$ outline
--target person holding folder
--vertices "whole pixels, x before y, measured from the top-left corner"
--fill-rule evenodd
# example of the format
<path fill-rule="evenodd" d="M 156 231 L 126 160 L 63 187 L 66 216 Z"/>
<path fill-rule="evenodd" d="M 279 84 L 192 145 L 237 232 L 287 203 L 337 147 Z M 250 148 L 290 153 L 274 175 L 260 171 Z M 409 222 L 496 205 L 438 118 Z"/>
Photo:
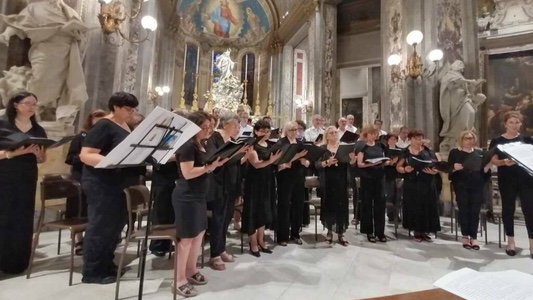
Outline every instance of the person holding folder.
<path fill-rule="evenodd" d="M 114 254 L 121 232 L 127 222 L 126 200 L 123 190 L 138 177 L 138 168 L 100 169 L 93 168 L 131 133 L 127 123 L 134 114 L 139 103 L 134 95 L 124 92 L 116 92 L 111 97 L 108 103 L 108 107 L 111 113 L 96 123 L 88 132 L 81 149 L 80 158 L 84 165 L 82 176 L 82 188 L 87 197 L 88 209 L 88 224 L 84 240 L 83 257 L 84 261 L 82 283 L 108 284 L 116 281 L 117 269 L 113 262 Z"/>
<path fill-rule="evenodd" d="M 265 245 L 265 226 L 273 221 L 272 210 L 271 195 L 274 183 L 273 170 L 272 164 L 281 157 L 281 152 L 271 153 L 267 140 L 269 139 L 271 127 L 268 122 L 260 120 L 254 124 L 254 136 L 260 140 L 250 151 L 248 159 L 249 166 L 245 176 L 243 213 L 242 222 L 242 232 L 248 234 L 249 238 L 250 252 L 254 257 L 260 257 L 260 252 L 271 254 L 273 252 Z"/>
<path fill-rule="evenodd" d="M 287 246 L 289 240 L 299 245 L 303 244 L 300 235 L 303 219 L 305 184 L 305 168 L 309 167 L 310 163 L 304 157 L 308 152 L 304 150 L 299 152 L 292 158 L 290 162 L 278 165 L 277 181 L 278 187 L 278 205 L 277 203 L 278 215 L 277 243 L 282 246 Z M 283 130 L 284 136 L 277 142 L 282 145 L 289 144 L 294 144 L 303 145 L 303 142 L 297 140 L 297 134 L 298 126 L 296 122 L 289 121 L 285 124 Z"/>
<path fill-rule="evenodd" d="M 408 135 L 410 144 L 407 149 L 404 155 L 397 164 L 396 169 L 400 174 L 404 174 L 403 199 L 403 227 L 410 231 L 414 231 L 414 241 L 419 242 L 424 241 L 431 242 L 432 240 L 428 233 L 440 231 L 441 229 L 437 201 L 437 192 L 435 178 L 439 171 L 431 167 L 432 163 L 438 160 L 433 151 L 423 146 L 423 142 L 424 134 L 419 130 L 412 130 Z"/>
<path fill-rule="evenodd" d="M 172 290 L 184 297 L 193 297 L 199 293 L 192 285 L 207 285 L 207 279 L 197 270 L 197 259 L 200 254 L 202 241 L 207 225 L 207 194 L 209 183 L 208 175 L 225 164 L 229 158 L 222 159 L 218 158 L 211 164 L 204 164 L 209 155 L 201 141 L 208 139 L 211 131 L 209 116 L 204 112 L 197 111 L 189 114 L 187 118 L 201 129 L 198 133 L 176 151 L 176 160 L 178 167 L 178 179 L 172 195 L 172 204 L 174 209 L 177 241 L 176 257 L 177 281 L 172 283 Z"/>
<path fill-rule="evenodd" d="M 322 205 L 321 212 L 321 221 L 328 231 L 326 237 L 326 244 L 332 244 L 333 240 L 333 232 L 337 233 L 339 245 L 346 246 L 349 244 L 344 235 L 349 225 L 349 215 L 347 185 L 347 171 L 348 163 L 340 162 L 336 156 L 339 149 L 338 132 L 336 126 L 330 126 L 325 129 L 323 145 L 321 147 L 327 150 L 324 154 L 321 160 L 317 161 L 315 165 L 319 173 L 320 186 L 321 190 L 321 201 Z M 353 154 L 349 159 L 351 164 L 355 163 L 355 155 Z"/>
<path fill-rule="evenodd" d="M 213 212 L 209 229 L 210 237 L 210 265 L 215 270 L 222 271 L 226 269 L 225 263 L 234 262 L 234 257 L 226 252 L 226 234 L 234 212 L 236 198 L 242 197 L 242 182 L 241 164 L 246 161 L 246 156 L 241 159 L 232 159 L 227 163 L 213 171 L 209 176 L 209 183 L 207 199 L 208 203 L 208 208 Z M 239 136 L 239 117 L 236 113 L 230 112 L 224 112 L 219 115 L 219 130 L 213 133 L 207 141 L 206 146 L 207 151 L 210 155 L 229 142 L 235 141 Z M 241 154 L 247 147 L 237 151 Z"/>
<path fill-rule="evenodd" d="M 385 166 L 384 170 L 385 174 L 384 181 L 384 196 L 386 200 L 386 203 L 390 203 L 396 206 L 398 198 L 396 186 L 396 180 L 399 176 L 396 170 L 396 165 L 400 156 L 403 155 L 403 151 L 397 146 L 398 140 L 398 136 L 391 134 L 387 134 L 384 138 L 386 149 L 386 155 L 391 159 L 389 164 Z M 389 223 L 394 224 L 396 217 L 401 222 L 399 215 L 395 216 L 394 214 L 396 210 L 392 207 L 387 206 L 387 217 Z"/>
<path fill-rule="evenodd" d="M 449 174 L 449 178 L 453 184 L 454 191 L 456 198 L 459 211 L 458 219 L 462 234 L 462 248 L 478 250 L 480 249 L 477 239 L 479 217 L 481 206 L 485 201 L 485 190 L 488 179 L 490 179 L 490 164 L 483 165 L 483 153 L 481 149 L 474 148 L 477 142 L 477 137 L 472 131 L 467 130 L 460 133 L 457 140 L 457 148 L 451 150 L 448 159 L 448 163 L 453 166 L 453 171 Z"/>
<path fill-rule="evenodd" d="M 500 151 L 495 148 L 495 153 L 492 158 L 491 162 L 498 167 L 498 184 L 502 200 L 502 217 L 505 231 L 508 241 L 506 249 L 506 254 L 510 256 L 515 256 L 516 252 L 514 234 L 514 215 L 517 196 L 520 200 L 528 234 L 531 258 L 533 259 L 533 177 L 513 161 L 507 157 Z M 504 115 L 503 120 L 506 132 L 490 142 L 489 149 L 493 149 L 499 145 L 517 142 L 523 142 L 533 144 L 532 139 L 520 135 L 520 129 L 522 125 L 522 120 L 520 114 L 513 112 L 509 112 Z"/>
<path fill-rule="evenodd" d="M 36 188 L 38 172 L 37 164 L 45 162 L 46 158 L 46 152 L 43 148 L 36 145 L 31 145 L 12 150 L 0 149 L 0 208 L 0 271 L 9 274 L 20 274 L 28 267 L 31 252 L 35 204 Z M 20 92 L 9 99 L 5 115 L 0 117 L 0 130 L 5 131 L 6 136 L 10 133 L 25 133 L 33 137 L 47 138 L 45 131 L 37 122 L 35 116 L 37 105 L 37 99 L 35 95 L 28 92 Z"/>
<path fill-rule="evenodd" d="M 372 243 L 376 243 L 376 240 L 383 242 L 387 241 L 384 231 L 385 225 L 385 211 L 386 207 L 385 200 L 383 196 L 384 166 L 389 164 L 390 160 L 386 156 L 386 150 L 384 144 L 375 142 L 379 133 L 378 129 L 372 126 L 367 126 L 362 130 L 362 134 L 366 141 L 366 145 L 363 148 L 357 155 L 357 164 L 361 172 L 361 195 L 362 199 L 361 204 L 361 233 L 367 234 L 367 240 Z"/>

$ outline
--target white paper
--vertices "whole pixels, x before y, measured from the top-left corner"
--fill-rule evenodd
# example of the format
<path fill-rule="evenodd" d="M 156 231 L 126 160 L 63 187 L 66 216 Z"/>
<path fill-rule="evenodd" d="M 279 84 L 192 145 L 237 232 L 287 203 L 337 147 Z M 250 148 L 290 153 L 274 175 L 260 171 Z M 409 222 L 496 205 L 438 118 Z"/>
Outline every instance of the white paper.
<path fill-rule="evenodd" d="M 531 174 L 533 167 L 533 145 L 519 142 L 511 143 L 496 146 L 500 150 L 508 155 L 516 162 L 524 167 L 528 167 L 525 169 Z"/>
<path fill-rule="evenodd" d="M 478 272 L 468 268 L 463 269 L 453 272 L 444 276 L 435 282 L 434 285 L 451 293 L 467 300 L 533 300 L 533 276 L 515 271 L 511 273 L 498 272 L 492 273 L 486 273 Z"/>
<path fill-rule="evenodd" d="M 365 162 L 369 163 L 373 164 L 371 163 L 376 163 L 378 162 L 390 160 L 390 158 L 386 157 L 379 157 L 381 158 L 366 159 Z"/>
<path fill-rule="evenodd" d="M 160 164 L 165 164 L 182 145 L 201 130 L 197 125 L 182 117 L 160 107 L 156 107 L 138 126 L 134 131 L 130 134 L 99 163 L 95 168 L 103 168 L 118 167 L 122 165 L 128 166 L 143 164 L 150 155 Z M 167 126 L 178 130 L 178 132 L 167 140 L 164 145 L 172 149 L 166 150 L 158 150 L 153 153 L 154 148 L 136 148 L 131 145 L 157 146 L 167 132 L 167 128 L 158 128 L 157 125 Z"/>

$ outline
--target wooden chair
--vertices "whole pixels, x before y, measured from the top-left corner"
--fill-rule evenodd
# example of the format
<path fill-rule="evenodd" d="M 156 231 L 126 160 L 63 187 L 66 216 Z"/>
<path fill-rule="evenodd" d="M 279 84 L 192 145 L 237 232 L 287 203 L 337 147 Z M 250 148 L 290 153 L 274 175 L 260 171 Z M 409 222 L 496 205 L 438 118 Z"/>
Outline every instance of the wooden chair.
<path fill-rule="evenodd" d="M 39 238 L 43 228 L 47 228 L 59 230 L 69 230 L 71 241 L 69 277 L 69 286 L 72 286 L 74 260 L 75 238 L 76 234 L 84 232 L 87 227 L 87 218 L 80 218 L 82 207 L 81 203 L 82 199 L 82 191 L 79 182 L 70 179 L 70 175 L 52 174 L 44 176 L 40 185 L 41 193 L 41 202 L 42 208 L 40 212 L 37 228 L 33 241 L 29 267 L 27 271 L 27 280 L 31 275 L 35 253 L 38 244 Z M 78 218 L 73 218 L 44 223 L 44 215 L 47 204 L 50 200 L 64 199 L 68 197 L 78 197 L 79 205 Z"/>
<path fill-rule="evenodd" d="M 320 184 L 319 180 L 317 176 L 307 176 L 306 178 L 305 176 L 305 181 L 304 185 L 309 191 L 309 200 L 304 202 L 312 206 L 313 206 L 314 210 L 315 226 L 315 241 L 318 241 L 318 222 L 321 206 L 321 198 L 317 197 L 312 197 L 312 192 L 311 192 L 313 188 L 320 188 Z"/>
<path fill-rule="evenodd" d="M 148 204 L 150 199 L 150 192 L 145 185 L 138 185 L 124 189 L 124 194 L 125 192 L 128 214 L 128 220 L 131 224 L 133 220 L 134 207 L 144 206 L 145 208 Z M 121 275 L 125 256 L 128 246 L 131 241 L 139 241 L 145 239 L 146 227 L 143 227 L 133 233 L 133 227 L 129 227 L 128 230 L 125 242 L 120 258 L 118 267 L 116 284 L 115 299 L 119 299 L 119 292 Z M 175 224 L 169 225 L 151 225 L 150 228 L 151 229 L 148 235 L 148 240 L 171 240 L 173 243 L 177 252 L 177 246 L 178 240 L 176 236 Z M 173 280 L 176 281 L 177 275 L 176 265 L 177 255 L 174 255 L 174 275 Z M 137 277 L 140 276 L 141 265 L 139 263 Z M 174 300 L 176 299 L 176 295 L 174 292 Z"/>

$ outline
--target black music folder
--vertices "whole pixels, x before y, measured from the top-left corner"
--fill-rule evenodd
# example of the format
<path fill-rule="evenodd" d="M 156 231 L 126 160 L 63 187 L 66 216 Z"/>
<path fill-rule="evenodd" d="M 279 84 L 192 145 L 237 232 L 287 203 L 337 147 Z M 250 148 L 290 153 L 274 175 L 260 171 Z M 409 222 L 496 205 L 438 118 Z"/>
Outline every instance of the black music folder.
<path fill-rule="evenodd" d="M 464 170 L 475 172 L 480 171 L 484 168 L 485 165 L 483 165 L 484 157 L 483 155 L 478 154 L 474 152 L 470 155 L 466 156 L 465 158 L 461 163 L 463 166 Z"/>
<path fill-rule="evenodd" d="M 454 172 L 453 171 L 453 165 L 447 162 L 443 161 L 437 161 L 433 163 L 432 167 L 441 172 L 448 173 Z"/>
<path fill-rule="evenodd" d="M 228 158 L 232 158 L 240 149 L 246 145 L 245 143 L 241 142 L 232 141 L 228 141 L 223 145 L 216 150 L 210 157 L 206 159 L 205 163 L 210 164 L 214 162 L 219 158 L 223 159 Z"/>
<path fill-rule="evenodd" d="M 317 143 L 322 141 L 323 139 L 323 135 L 321 132 L 317 137 L 314 142 Z"/>
<path fill-rule="evenodd" d="M 242 136 L 237 139 L 237 142 L 241 142 L 245 144 L 246 145 L 250 146 L 254 146 L 258 144 L 259 143 L 261 139 L 259 136 L 258 138 Z"/>
<path fill-rule="evenodd" d="M 276 144 L 271 148 L 271 152 L 275 153 L 279 150 L 283 151 L 282 152 L 282 156 L 273 164 L 278 165 L 288 163 L 294 158 L 296 154 L 302 151 L 301 146 L 298 144 L 283 144 L 280 149 L 273 151 L 272 152 L 272 148 L 275 148 L 275 146 L 280 144 Z"/>
<path fill-rule="evenodd" d="M 351 153 L 355 153 L 356 145 L 355 143 L 349 143 L 347 144 L 340 144 L 335 155 L 335 156 L 340 163 L 350 163 L 351 158 L 350 158 L 349 154 Z"/>
<path fill-rule="evenodd" d="M 401 157 L 404 153 L 404 149 L 398 148 L 388 148 L 386 151 L 386 156 L 390 158 Z"/>
<path fill-rule="evenodd" d="M 409 166 L 413 167 L 415 170 L 420 171 L 426 168 L 429 168 L 433 166 L 434 162 L 435 161 L 429 160 L 425 160 L 419 159 L 415 157 L 411 157 L 409 160 L 408 165 Z"/>
<path fill-rule="evenodd" d="M 27 134 L 16 132 L 18 133 L 13 133 L 6 136 L 0 137 L 0 149 L 5 150 L 15 150 L 21 147 L 26 147 L 32 145 L 36 145 L 44 147 L 46 149 L 51 149 L 59 147 L 71 141 L 75 136 L 71 136 L 65 137 L 57 141 L 52 139 L 37 137 L 33 137 Z"/>
<path fill-rule="evenodd" d="M 301 146 L 301 150 L 307 150 L 308 152 L 306 156 L 304 158 L 311 162 L 315 162 L 320 160 L 327 151 L 328 150 L 324 147 L 317 146 L 312 143 L 306 142 Z"/>
<path fill-rule="evenodd" d="M 340 139 L 340 142 L 348 143 L 352 143 L 356 142 L 359 138 L 359 135 L 355 133 L 351 132 L 347 130 L 347 132 L 346 130 Z"/>
<path fill-rule="evenodd" d="M 270 139 L 279 139 L 280 137 L 279 128 L 274 128 L 276 129 L 272 129 L 270 135 Z"/>

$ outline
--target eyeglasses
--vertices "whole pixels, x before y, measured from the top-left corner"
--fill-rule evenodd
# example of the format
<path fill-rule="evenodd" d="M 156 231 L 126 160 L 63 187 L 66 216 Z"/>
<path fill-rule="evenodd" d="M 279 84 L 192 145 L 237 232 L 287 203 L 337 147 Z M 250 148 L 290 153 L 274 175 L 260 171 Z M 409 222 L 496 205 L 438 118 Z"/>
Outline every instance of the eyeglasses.
<path fill-rule="evenodd" d="M 304 128 L 299 127 L 297 130 L 300 131 L 304 131 Z"/>
<path fill-rule="evenodd" d="M 463 137 L 463 140 L 474 140 L 474 137 Z"/>
<path fill-rule="evenodd" d="M 122 108 L 126 109 L 129 113 L 132 113 L 137 112 L 137 109 L 135 108 L 125 106 Z"/>
<path fill-rule="evenodd" d="M 25 102 L 21 102 L 17 104 L 23 105 L 29 107 L 37 107 L 38 104 L 36 103 Z"/>
<path fill-rule="evenodd" d="M 201 128 L 200 126 L 201 130 L 208 131 L 206 130 L 211 130 L 211 126 L 201 126 Z"/>
<path fill-rule="evenodd" d="M 289 129 L 286 131 L 291 132 L 295 132 L 298 130 L 296 129 Z"/>

